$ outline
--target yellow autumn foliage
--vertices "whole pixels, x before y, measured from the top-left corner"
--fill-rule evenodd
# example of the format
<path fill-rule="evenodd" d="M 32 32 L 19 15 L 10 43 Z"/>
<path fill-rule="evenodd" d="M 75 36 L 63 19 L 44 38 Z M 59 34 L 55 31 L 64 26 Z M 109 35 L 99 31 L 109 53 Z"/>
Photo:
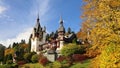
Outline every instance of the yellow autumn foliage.
<path fill-rule="evenodd" d="M 6 49 L 5 52 L 5 56 L 9 54 L 13 54 L 12 55 L 14 54 L 14 49 L 12 48 L 8 48 L 10 49 Z"/>
<path fill-rule="evenodd" d="M 82 23 L 90 25 L 89 26 L 89 27 L 85 29 L 86 31 L 89 30 L 90 34 L 88 39 L 91 41 L 91 47 L 87 49 L 87 52 L 86 52 L 88 56 L 96 56 L 96 57 L 93 61 L 91 65 L 91 68 L 119 68 L 120 66 L 120 44 L 119 46 L 120 42 L 120 0 L 84 0 L 84 2 L 86 2 L 84 6 L 83 7 L 84 12 L 83 13 L 82 17 L 84 21 L 84 22 Z M 84 29 L 84 27 L 81 28 Z"/>
<path fill-rule="evenodd" d="M 120 66 L 120 46 L 115 44 L 116 43 L 110 43 L 109 45 L 105 47 L 101 54 L 95 58 L 91 64 L 91 67 L 94 68 L 119 68 Z"/>

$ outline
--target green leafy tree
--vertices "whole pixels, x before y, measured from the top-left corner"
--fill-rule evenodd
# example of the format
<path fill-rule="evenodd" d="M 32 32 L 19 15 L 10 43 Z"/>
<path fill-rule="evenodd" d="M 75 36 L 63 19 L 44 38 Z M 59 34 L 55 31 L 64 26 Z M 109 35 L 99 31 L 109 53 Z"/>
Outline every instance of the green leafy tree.
<path fill-rule="evenodd" d="M 60 62 L 56 61 L 54 63 L 53 61 L 52 67 L 55 68 L 62 68 L 62 64 Z"/>
<path fill-rule="evenodd" d="M 6 63 L 13 59 L 12 54 L 8 54 L 4 56 L 4 63 Z"/>
<path fill-rule="evenodd" d="M 31 39 L 29 39 L 28 46 L 27 50 L 28 50 L 29 53 L 31 50 Z"/>
<path fill-rule="evenodd" d="M 36 54 L 35 52 L 31 52 L 29 53 L 25 53 L 24 56 L 25 61 L 29 63 L 30 61 L 31 63 L 31 60 L 32 56 Z"/>
<path fill-rule="evenodd" d="M 31 63 L 31 57 L 32 57 L 31 53 L 25 53 L 24 56 L 25 61 L 29 63 L 30 61 Z"/>
<path fill-rule="evenodd" d="M 82 50 L 83 49 L 79 46 L 75 44 L 66 44 L 66 46 L 65 44 L 61 50 L 61 54 L 65 56 L 70 56 L 74 54 L 79 53 L 81 52 L 81 54 L 84 49 Z"/>
<path fill-rule="evenodd" d="M 40 55 L 36 54 L 32 56 L 31 61 L 34 63 L 38 62 L 39 58 L 39 56 Z"/>

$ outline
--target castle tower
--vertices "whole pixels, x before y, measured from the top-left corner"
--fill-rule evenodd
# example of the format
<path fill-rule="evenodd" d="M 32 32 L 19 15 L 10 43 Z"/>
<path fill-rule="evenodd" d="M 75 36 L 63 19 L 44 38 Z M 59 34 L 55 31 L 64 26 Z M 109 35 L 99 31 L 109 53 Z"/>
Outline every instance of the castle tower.
<path fill-rule="evenodd" d="M 64 40 L 65 29 L 63 25 L 63 20 L 61 16 L 60 19 L 60 23 L 59 21 L 60 25 L 58 29 L 58 36 L 59 44 L 58 42 L 59 48 L 58 46 L 57 51 L 60 51 L 63 46 Z"/>
<path fill-rule="evenodd" d="M 38 16 L 35 27 L 33 29 L 31 40 L 31 52 L 35 52 L 39 53 L 42 49 L 42 46 L 40 46 L 46 42 L 46 28 L 44 28 L 46 27 L 42 28 L 39 21 L 39 14 Z"/>

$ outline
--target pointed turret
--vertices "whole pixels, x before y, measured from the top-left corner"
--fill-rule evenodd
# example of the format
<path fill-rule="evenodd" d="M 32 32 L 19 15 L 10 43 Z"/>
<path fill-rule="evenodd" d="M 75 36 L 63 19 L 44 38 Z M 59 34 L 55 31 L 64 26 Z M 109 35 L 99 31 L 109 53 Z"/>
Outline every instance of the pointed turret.
<path fill-rule="evenodd" d="M 38 15 L 37 22 L 39 22 L 39 13 Z"/>
<path fill-rule="evenodd" d="M 60 17 L 60 22 L 59 20 L 60 25 L 58 31 L 59 32 L 65 32 L 65 29 L 63 25 L 63 20 L 61 16 Z"/>
<path fill-rule="evenodd" d="M 63 25 L 63 20 L 61 16 L 60 18 L 60 22 L 59 20 L 60 25 L 58 31 L 58 38 L 57 38 L 59 41 L 57 47 L 58 45 L 57 51 L 55 52 L 60 53 L 60 51 L 62 48 L 64 43 L 64 39 L 65 29 Z"/>
<path fill-rule="evenodd" d="M 60 26 L 63 26 L 63 20 L 61 15 L 60 18 Z"/>
<path fill-rule="evenodd" d="M 40 21 L 39 17 L 39 13 L 38 15 L 37 22 L 35 26 L 36 30 L 39 30 L 41 27 L 40 23 L 39 19 Z"/>

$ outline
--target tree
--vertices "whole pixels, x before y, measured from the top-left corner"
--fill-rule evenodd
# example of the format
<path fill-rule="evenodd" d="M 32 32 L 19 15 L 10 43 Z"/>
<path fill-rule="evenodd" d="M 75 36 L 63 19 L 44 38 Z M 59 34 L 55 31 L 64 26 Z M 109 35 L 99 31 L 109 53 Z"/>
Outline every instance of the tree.
<path fill-rule="evenodd" d="M 50 33 L 50 37 L 54 37 L 54 34 L 56 33 L 52 32 Z"/>
<path fill-rule="evenodd" d="M 11 43 L 8 47 L 8 49 L 11 48 Z"/>
<path fill-rule="evenodd" d="M 85 41 L 88 37 L 87 38 L 87 33 L 80 29 L 79 33 L 78 31 L 76 35 L 78 39 L 83 40 L 81 41 Z"/>
<path fill-rule="evenodd" d="M 29 53 L 25 53 L 24 56 L 25 61 L 27 62 L 31 62 L 31 57 L 33 56 Z"/>
<path fill-rule="evenodd" d="M 27 48 L 29 53 L 31 50 L 31 38 L 29 38 L 28 46 L 29 47 Z"/>
<path fill-rule="evenodd" d="M 13 55 L 14 53 L 14 49 L 12 48 L 8 49 L 5 49 L 5 56 L 11 54 Z"/>
<path fill-rule="evenodd" d="M 4 63 L 6 63 L 12 60 L 13 58 L 12 54 L 8 54 L 4 56 Z"/>
<path fill-rule="evenodd" d="M 119 68 L 120 66 L 120 60 L 119 62 L 120 58 L 120 47 L 118 43 L 116 46 L 116 44 L 112 42 L 107 46 L 105 48 L 101 53 L 101 55 L 100 55 L 94 59 L 91 66 L 93 67 L 91 68 Z"/>
<path fill-rule="evenodd" d="M 67 32 L 70 34 L 72 33 L 70 32 L 72 32 L 70 27 L 69 27 Z"/>
<path fill-rule="evenodd" d="M 4 57 L 5 45 L 4 47 L 1 43 L 0 46 L 0 61 L 3 61 Z"/>
<path fill-rule="evenodd" d="M 84 20 L 83 24 L 86 25 L 87 28 L 86 28 L 83 26 L 81 27 L 85 28 L 81 30 L 89 31 L 90 33 L 89 37 L 87 38 L 92 41 L 92 47 L 93 45 L 92 49 L 97 49 L 95 48 L 101 49 L 103 44 L 105 44 L 101 42 L 107 39 L 106 38 L 111 36 L 112 35 L 118 34 L 119 30 L 119 25 L 120 27 L 119 21 L 120 21 L 119 19 L 120 15 L 119 4 L 120 6 L 119 0 L 113 0 L 115 1 L 111 0 L 83 0 L 87 3 L 83 6 L 83 9 L 84 11 L 82 16 L 81 16 Z M 102 46 L 97 46 L 100 45 Z"/>
<path fill-rule="evenodd" d="M 58 36 L 58 32 L 57 29 L 54 35 L 54 38 L 57 38 Z"/>
<path fill-rule="evenodd" d="M 46 36 L 46 40 L 49 40 L 50 37 L 48 33 Z"/>
<path fill-rule="evenodd" d="M 25 44 L 26 43 L 25 40 L 22 39 L 20 43 L 21 44 Z"/>
<path fill-rule="evenodd" d="M 115 67 L 115 66 L 119 65 L 120 62 L 117 62 L 113 63 L 112 61 L 116 60 L 118 58 L 120 58 L 119 53 L 118 53 L 119 51 L 114 54 L 117 54 L 112 56 L 111 55 L 115 53 L 113 51 L 111 51 L 112 47 L 113 47 L 115 51 L 116 51 L 119 46 L 118 46 L 120 42 L 120 18 L 119 20 L 120 16 L 120 0 L 113 0 L 115 1 L 111 0 L 83 0 L 85 1 L 85 5 L 83 6 L 84 12 L 82 16 L 82 17 L 84 20 L 84 24 L 88 25 L 87 29 L 90 33 L 89 37 L 88 38 L 90 41 L 91 39 L 91 46 L 88 50 L 87 53 L 91 52 L 92 53 L 97 52 L 96 55 L 97 55 L 96 60 L 97 61 L 92 61 L 98 66 L 96 67 L 94 66 L 96 65 L 92 65 L 92 68 L 106 68 L 106 67 L 111 68 Z M 104 63 L 103 59 L 106 58 L 105 61 L 110 61 Z M 105 50 L 107 49 L 105 48 L 111 48 L 109 49 Z M 109 54 L 109 56 L 107 55 L 105 54 Z M 112 46 L 111 44 L 112 42 Z M 113 57 L 114 59 L 112 59 Z"/>
<path fill-rule="evenodd" d="M 25 61 L 29 63 L 30 61 L 31 63 L 31 59 L 34 54 L 37 54 L 34 52 L 30 52 L 32 53 L 25 53 L 24 56 Z"/>
<path fill-rule="evenodd" d="M 32 56 L 31 61 L 34 63 L 38 62 L 39 58 L 39 56 L 40 55 L 36 54 Z"/>
<path fill-rule="evenodd" d="M 13 47 L 20 45 L 17 43 L 13 42 L 12 48 L 15 48 Z"/>

